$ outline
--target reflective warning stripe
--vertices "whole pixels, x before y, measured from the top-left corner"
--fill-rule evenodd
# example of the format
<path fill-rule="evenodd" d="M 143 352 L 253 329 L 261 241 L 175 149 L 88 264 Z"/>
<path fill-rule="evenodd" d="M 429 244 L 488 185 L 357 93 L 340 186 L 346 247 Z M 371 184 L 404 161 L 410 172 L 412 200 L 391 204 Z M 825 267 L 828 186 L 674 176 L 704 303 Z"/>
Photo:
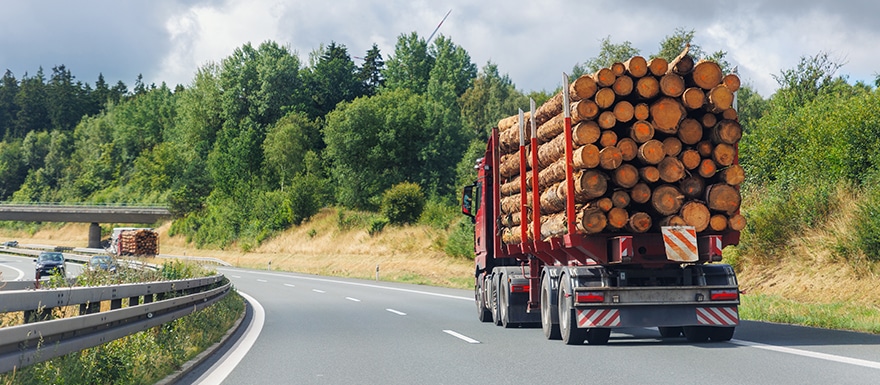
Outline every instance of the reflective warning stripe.
<path fill-rule="evenodd" d="M 666 250 L 667 258 L 669 260 L 681 262 L 693 262 L 698 261 L 696 229 L 692 226 L 666 226 L 661 229 Z"/>
<path fill-rule="evenodd" d="M 738 311 L 736 307 L 714 307 L 710 308 L 697 308 L 696 313 L 697 319 L 700 325 L 723 326 L 733 326 L 738 325 L 739 321 L 738 315 Z"/>
<path fill-rule="evenodd" d="M 608 327 L 615 327 L 620 325 L 620 313 L 618 309 L 591 309 L 585 310 L 577 309 L 577 323 L 579 328 Z"/>

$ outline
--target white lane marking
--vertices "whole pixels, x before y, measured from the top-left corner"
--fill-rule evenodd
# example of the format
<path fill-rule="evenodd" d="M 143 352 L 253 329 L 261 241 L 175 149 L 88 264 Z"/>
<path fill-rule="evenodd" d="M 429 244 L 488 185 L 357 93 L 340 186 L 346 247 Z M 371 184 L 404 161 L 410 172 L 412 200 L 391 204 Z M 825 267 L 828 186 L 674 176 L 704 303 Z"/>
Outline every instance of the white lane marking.
<path fill-rule="evenodd" d="M 313 292 L 320 293 L 326 293 L 325 291 L 317 289 L 312 289 Z"/>
<path fill-rule="evenodd" d="M 361 300 L 354 298 L 350 297 L 346 297 L 344 298 L 350 301 L 357 302 L 361 302 Z"/>
<path fill-rule="evenodd" d="M 230 277 L 234 278 L 239 279 L 242 277 L 240 276 L 234 275 L 230 275 Z"/>
<path fill-rule="evenodd" d="M 284 284 L 284 286 L 291 287 L 295 287 L 295 285 L 291 284 Z"/>
<path fill-rule="evenodd" d="M 208 371 L 195 381 L 196 384 L 209 385 L 221 384 L 231 372 L 241 361 L 253 346 L 261 332 L 265 321 L 265 313 L 264 309 L 258 301 L 252 297 L 240 291 L 237 292 L 248 301 L 253 309 L 253 318 L 244 333 L 241 339 L 216 363 Z"/>
<path fill-rule="evenodd" d="M 479 343 L 481 342 L 451 330 L 443 330 L 444 333 L 451 335 L 464 341 L 470 344 L 481 344 Z"/>
<path fill-rule="evenodd" d="M 391 287 L 378 285 L 353 282 L 340 281 L 336 280 L 310 277 L 304 277 L 293 275 L 287 275 L 275 273 L 269 273 L 256 271 L 250 272 L 249 273 L 296 279 L 309 280 L 341 284 L 382 289 L 417 294 L 468 301 L 474 301 L 474 297 L 466 297 L 415 290 Z M 228 270 L 230 269 L 218 268 L 217 271 Z"/>
<path fill-rule="evenodd" d="M 880 369 L 880 362 L 871 361 L 847 357 L 824 353 L 814 352 L 792 348 L 765 344 L 748 341 L 738 340 L 733 340 L 729 341 L 733 344 L 761 349 L 796 355 L 813 358 L 871 368 Z"/>
<path fill-rule="evenodd" d="M 393 309 L 387 308 L 386 311 L 399 315 L 404 316 L 406 316 L 406 313 L 398 311 Z"/>
<path fill-rule="evenodd" d="M 259 282 L 265 283 L 269 281 L 262 279 L 261 279 L 257 279 L 258 283 Z"/>
<path fill-rule="evenodd" d="M 6 267 L 10 269 L 14 270 L 18 272 L 18 276 L 15 278 L 11 280 L 13 281 L 19 281 L 23 279 L 25 275 L 24 271 L 10 265 L 3 265 Z"/>

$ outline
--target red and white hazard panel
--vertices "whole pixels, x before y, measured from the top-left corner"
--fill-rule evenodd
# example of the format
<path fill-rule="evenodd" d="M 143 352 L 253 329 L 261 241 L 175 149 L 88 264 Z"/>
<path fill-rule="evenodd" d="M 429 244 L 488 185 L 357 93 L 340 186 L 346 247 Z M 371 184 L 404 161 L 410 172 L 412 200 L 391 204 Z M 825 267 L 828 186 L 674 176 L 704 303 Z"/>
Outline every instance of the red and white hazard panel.
<path fill-rule="evenodd" d="M 661 230 L 665 246 L 666 254 L 668 260 L 680 262 L 695 262 L 699 260 L 698 252 L 696 231 L 693 226 L 663 226 Z"/>
<path fill-rule="evenodd" d="M 739 324 L 738 311 L 737 307 L 710 307 L 706 308 L 696 308 L 697 321 L 702 325 L 717 326 L 735 326 Z"/>
<path fill-rule="evenodd" d="M 618 309 L 586 309 L 588 310 L 577 309 L 577 322 L 579 328 L 608 327 L 615 327 L 620 326 L 620 313 Z"/>

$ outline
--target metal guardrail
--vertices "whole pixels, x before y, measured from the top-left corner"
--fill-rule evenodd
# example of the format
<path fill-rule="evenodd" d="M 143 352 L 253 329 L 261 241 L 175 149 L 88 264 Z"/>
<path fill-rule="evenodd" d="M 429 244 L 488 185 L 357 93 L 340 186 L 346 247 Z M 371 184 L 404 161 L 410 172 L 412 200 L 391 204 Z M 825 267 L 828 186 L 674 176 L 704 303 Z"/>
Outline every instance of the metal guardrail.
<path fill-rule="evenodd" d="M 9 290 L 0 292 L 0 312 L 11 312 L 24 311 L 26 320 L 51 318 L 51 308 L 80 305 L 80 316 L 42 321 L 0 328 L 0 373 L 27 366 L 108 342 L 182 317 L 214 304 L 230 292 L 231 284 L 222 274 L 209 277 L 183 280 L 91 287 L 78 287 L 43 290 Z M 110 311 L 100 312 L 100 304 L 104 301 L 110 301 Z M 123 299 L 128 299 L 129 306 L 123 308 Z"/>

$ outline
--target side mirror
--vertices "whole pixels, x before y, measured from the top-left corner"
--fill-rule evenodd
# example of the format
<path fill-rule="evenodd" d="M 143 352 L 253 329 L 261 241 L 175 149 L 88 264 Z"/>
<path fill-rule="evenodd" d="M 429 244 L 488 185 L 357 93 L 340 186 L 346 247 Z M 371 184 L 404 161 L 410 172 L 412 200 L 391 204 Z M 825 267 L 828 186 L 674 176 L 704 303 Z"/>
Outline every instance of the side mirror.
<path fill-rule="evenodd" d="M 472 218 L 476 215 L 472 212 L 473 204 L 473 190 L 475 186 L 472 185 L 464 187 L 462 197 L 461 210 L 463 214 Z"/>

